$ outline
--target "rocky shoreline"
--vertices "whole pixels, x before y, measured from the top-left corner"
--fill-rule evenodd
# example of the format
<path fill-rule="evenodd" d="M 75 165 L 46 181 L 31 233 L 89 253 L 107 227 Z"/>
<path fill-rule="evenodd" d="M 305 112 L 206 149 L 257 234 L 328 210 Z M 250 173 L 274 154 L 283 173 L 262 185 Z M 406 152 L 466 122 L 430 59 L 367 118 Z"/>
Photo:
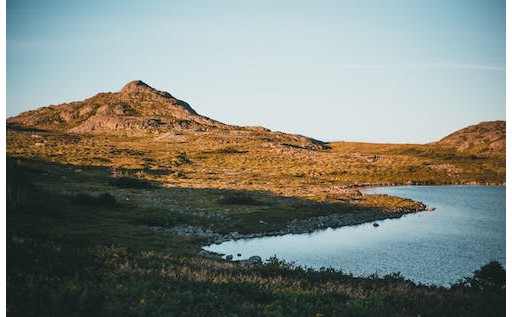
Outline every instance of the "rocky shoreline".
<path fill-rule="evenodd" d="M 354 189 L 365 190 L 374 188 L 379 187 L 386 187 L 409 186 L 506 186 L 506 182 L 479 182 L 475 181 L 465 182 L 452 182 L 444 184 L 441 184 L 428 181 L 408 181 L 406 182 L 375 182 L 361 183 L 350 185 L 342 186 L 341 189 Z"/>
<path fill-rule="evenodd" d="M 205 239 L 203 246 L 214 244 L 219 244 L 226 241 L 235 240 L 256 238 L 270 236 L 277 236 L 289 234 L 296 234 L 311 233 L 315 231 L 330 228 L 338 228 L 346 226 L 350 226 L 388 219 L 395 219 L 411 213 L 431 210 L 427 206 L 421 203 L 418 208 L 391 212 L 367 212 L 363 210 L 358 214 L 357 212 L 348 214 L 333 214 L 325 216 L 321 216 L 299 220 L 295 219 L 289 222 L 286 227 L 280 230 L 245 234 L 237 232 L 221 233 L 199 226 L 185 225 L 181 225 L 169 227 L 159 226 L 148 226 L 149 230 L 159 233 L 168 233 L 183 236 L 197 236 Z M 200 255 L 211 256 L 212 254 L 203 250 Z"/>

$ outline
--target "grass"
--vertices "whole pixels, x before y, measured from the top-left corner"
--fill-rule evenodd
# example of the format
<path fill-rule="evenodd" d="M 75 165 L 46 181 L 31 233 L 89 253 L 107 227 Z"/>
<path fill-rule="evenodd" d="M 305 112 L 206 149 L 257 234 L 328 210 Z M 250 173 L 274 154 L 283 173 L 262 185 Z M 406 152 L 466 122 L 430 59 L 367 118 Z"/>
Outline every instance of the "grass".
<path fill-rule="evenodd" d="M 232 316 L 236 315 L 253 316 L 392 316 L 401 315 L 470 316 L 501 315 L 504 311 L 504 299 L 500 299 L 500 291 L 483 292 L 470 287 L 451 290 L 414 285 L 396 274 L 384 277 L 358 278 L 332 270 L 313 271 L 294 267 L 273 258 L 267 265 L 246 267 L 211 259 L 183 256 L 152 251 L 134 251 L 122 246 L 85 246 L 77 248 L 56 242 L 39 245 L 36 250 L 18 247 L 12 253 L 14 262 L 23 259 L 22 266 L 10 270 L 15 273 L 8 290 L 8 307 L 10 315 L 71 315 L 78 316 L 92 314 L 102 316 L 132 315 L 153 316 Z M 22 305 L 28 301 L 32 305 Z"/>
<path fill-rule="evenodd" d="M 255 130 L 235 130 L 226 135 L 220 131 L 209 131 L 183 134 L 180 141 L 162 141 L 157 137 L 130 137 L 117 135 L 72 135 L 55 132 L 37 132 L 9 129 L 7 135 L 7 150 L 9 157 L 45 161 L 76 166 L 94 166 L 108 168 L 117 179 L 110 180 L 117 186 L 149 186 L 162 184 L 167 187 L 228 189 L 250 191 L 263 191 L 278 195 L 322 202 L 348 202 L 353 206 L 397 209 L 396 201 L 368 196 L 360 197 L 356 187 L 379 184 L 502 184 L 505 180 L 505 159 L 498 156 L 487 156 L 458 152 L 452 148 L 436 145 L 405 145 L 353 143 L 343 142 L 331 143 L 323 149 L 309 150 L 298 142 L 296 147 L 287 146 L 291 141 L 278 134 Z"/>
<path fill-rule="evenodd" d="M 7 132 L 7 189 L 8 193 L 7 226 L 7 314 L 11 316 L 160 315 L 183 316 L 426 316 L 504 316 L 504 289 L 482 289 L 470 280 L 450 289 L 416 285 L 397 275 L 361 278 L 331 270 L 311 271 L 272 259 L 266 264 L 247 267 L 217 259 L 198 256 L 202 245 L 209 241 L 206 237 L 150 231 L 149 226 L 168 228 L 179 226 L 200 227 L 221 234 L 236 232 L 242 234 L 271 233 L 283 230 L 291 221 L 335 214 L 359 222 L 387 218 L 421 206 L 419 202 L 383 195 L 362 195 L 359 187 L 378 184 L 502 184 L 505 179 L 505 161 L 503 157 L 459 152 L 452 148 L 435 145 L 398 145 L 337 142 L 313 149 L 302 139 L 261 130 L 206 131 L 179 135 L 179 139 L 163 140 L 157 136 L 131 137 L 120 135 L 74 135 L 51 131 L 9 128 Z"/>
<path fill-rule="evenodd" d="M 356 277 L 331 269 L 315 271 L 297 267 L 274 258 L 261 265 L 245 266 L 219 259 L 197 256 L 205 238 L 148 231 L 150 225 L 169 226 L 190 225 L 207 227 L 219 232 L 261 232 L 281 228 L 291 219 L 305 219 L 314 215 L 355 212 L 350 205 L 305 200 L 300 198 L 279 196 L 268 192 L 247 192 L 222 189 L 168 188 L 155 186 L 148 188 L 118 187 L 111 184 L 111 170 L 101 167 L 73 166 L 37 161 L 9 161 L 8 185 L 16 175 L 17 185 L 23 184 L 33 189 L 28 195 L 38 195 L 43 192 L 46 199 L 36 206 L 28 205 L 7 209 L 7 316 L 113 316 L 122 315 L 155 316 L 415 316 L 504 316 L 505 302 L 504 290 L 498 286 L 502 278 L 499 268 L 483 269 L 451 289 L 416 285 L 397 274 L 385 276 Z M 262 218 L 272 224 L 271 228 L 258 222 Z"/>

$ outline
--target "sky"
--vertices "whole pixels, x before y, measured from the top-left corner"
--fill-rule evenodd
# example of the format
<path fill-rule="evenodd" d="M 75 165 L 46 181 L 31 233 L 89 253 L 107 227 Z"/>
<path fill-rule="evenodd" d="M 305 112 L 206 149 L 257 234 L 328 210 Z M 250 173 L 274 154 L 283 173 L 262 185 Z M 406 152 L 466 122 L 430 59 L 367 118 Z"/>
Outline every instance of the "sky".
<path fill-rule="evenodd" d="M 6 65 L 6 116 L 10 117 L 38 107 L 85 99 L 99 92 L 118 91 L 129 81 L 140 80 L 189 103 L 198 113 L 229 124 L 264 126 L 273 130 L 301 134 L 325 141 L 348 141 L 404 143 L 423 143 L 435 141 L 463 127 L 483 121 L 505 120 L 506 105 L 505 0 L 430 0 L 234 1 L 46 0 L 7 0 Z"/>

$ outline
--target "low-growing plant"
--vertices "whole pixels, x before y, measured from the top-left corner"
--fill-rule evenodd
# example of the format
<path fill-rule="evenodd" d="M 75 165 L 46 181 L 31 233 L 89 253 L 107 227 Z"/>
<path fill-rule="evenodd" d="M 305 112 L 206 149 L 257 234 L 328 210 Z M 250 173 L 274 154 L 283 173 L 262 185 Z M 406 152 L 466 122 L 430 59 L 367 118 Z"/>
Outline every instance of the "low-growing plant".
<path fill-rule="evenodd" d="M 250 193 L 242 191 L 237 191 L 235 192 L 229 193 L 219 200 L 219 203 L 223 204 L 242 205 L 252 205 L 254 206 L 263 204 L 263 202 L 253 197 Z"/>
<path fill-rule="evenodd" d="M 118 205 L 118 203 L 115 197 L 109 193 L 102 193 L 104 194 L 100 194 L 96 199 L 97 204 L 103 206 L 109 207 L 113 207 Z"/>
<path fill-rule="evenodd" d="M 117 187 L 124 188 L 146 189 L 149 189 L 154 187 L 152 183 L 149 181 L 142 179 L 126 177 L 117 177 L 110 180 L 110 184 Z"/>
<path fill-rule="evenodd" d="M 79 193 L 72 197 L 71 202 L 76 205 L 87 206 L 95 206 L 110 207 L 114 207 L 118 205 L 118 203 L 115 197 L 109 193 L 105 193 L 101 194 L 96 197 L 86 193 Z"/>
<path fill-rule="evenodd" d="M 462 280 L 458 283 L 453 286 L 456 287 L 468 287 L 480 290 L 489 291 L 501 291 L 505 289 L 506 276 L 506 272 L 501 263 L 495 261 L 491 261 L 474 272 L 473 276 L 466 278 Z"/>

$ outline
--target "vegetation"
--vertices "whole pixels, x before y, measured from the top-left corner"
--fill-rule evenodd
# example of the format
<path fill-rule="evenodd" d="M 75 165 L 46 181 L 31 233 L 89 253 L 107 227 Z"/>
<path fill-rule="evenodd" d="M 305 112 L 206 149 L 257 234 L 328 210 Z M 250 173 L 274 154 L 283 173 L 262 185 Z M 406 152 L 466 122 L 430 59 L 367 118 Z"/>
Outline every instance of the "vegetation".
<path fill-rule="evenodd" d="M 152 187 L 153 185 L 148 181 L 134 178 L 126 177 L 115 177 L 117 178 L 113 178 L 110 182 L 111 185 L 116 186 L 122 188 L 145 188 L 147 189 Z"/>
<path fill-rule="evenodd" d="M 84 101 L 41 108 L 7 120 L 7 312 L 9 316 L 162 316 L 504 316 L 504 270 L 496 263 L 491 263 L 449 289 L 415 284 L 396 274 L 383 277 L 356 277 L 329 269 L 315 271 L 297 267 L 274 258 L 263 264 L 250 265 L 237 262 L 228 262 L 201 252 L 201 246 L 218 238 L 283 233 L 292 230 L 303 232 L 331 226 L 347 225 L 394 217 L 425 209 L 422 203 L 397 197 L 364 194 L 358 189 L 374 185 L 425 184 L 501 184 L 505 182 L 504 123 L 498 123 L 499 131 L 493 132 L 495 124 L 472 127 L 441 142 L 423 145 L 405 145 L 334 142 L 328 144 L 302 136 L 270 131 L 264 128 L 231 126 L 200 116 L 185 102 L 138 81 L 127 84 L 119 93 L 101 93 Z M 479 141 L 479 131 L 484 131 L 492 147 Z"/>
<path fill-rule="evenodd" d="M 107 193 L 100 194 L 99 196 L 95 197 L 91 195 L 83 193 L 78 193 L 71 200 L 75 205 L 93 206 L 116 207 L 118 204 L 116 199 L 111 194 Z"/>
<path fill-rule="evenodd" d="M 451 288 L 417 285 L 396 274 L 385 276 L 356 277 L 331 269 L 316 271 L 294 266 L 272 257 L 265 264 L 245 265 L 216 258 L 199 256 L 200 246 L 206 238 L 194 235 L 151 232 L 148 227 L 190 225 L 209 227 L 220 232 L 242 231 L 259 232 L 271 229 L 256 222 L 265 212 L 275 215 L 271 222 L 286 224 L 278 218 L 310 217 L 305 206 L 312 203 L 295 198 L 280 197 L 264 192 L 243 192 L 227 190 L 180 188 L 122 188 L 110 185 L 111 170 L 82 166 L 79 170 L 72 166 L 24 160 L 9 164 L 12 173 L 22 176 L 26 184 L 33 188 L 31 195 L 40 196 L 44 187 L 47 199 L 35 209 L 30 206 L 7 210 L 7 311 L 9 316 L 106 316 L 129 315 L 154 316 L 365 316 L 504 316 L 505 305 L 504 270 L 499 264 L 492 263 Z M 340 205 L 316 204 L 316 213 L 331 214 Z M 280 206 L 296 206 L 285 210 L 279 215 Z"/>
<path fill-rule="evenodd" d="M 36 241 L 21 242 L 17 240 L 18 245 L 10 248 L 13 258 L 8 290 L 8 309 L 11 316 L 51 315 L 76 316 L 93 314 L 100 316 L 136 315 L 149 316 L 338 316 L 504 316 L 504 293 L 490 293 L 469 288 L 448 289 L 433 287 L 417 286 L 395 274 L 383 277 L 358 278 L 333 270 L 314 271 L 294 267 L 273 258 L 265 265 L 248 267 L 218 260 L 150 251 L 137 251 L 121 246 L 84 246 L 77 248 L 64 242 L 50 241 L 31 247 L 22 244 L 32 244 Z"/>
<path fill-rule="evenodd" d="M 240 192 L 232 192 L 225 195 L 219 202 L 223 204 L 245 205 L 261 205 L 262 203 L 263 202 L 259 201 L 253 197 L 250 193 L 242 191 L 238 191 Z"/>
<path fill-rule="evenodd" d="M 478 270 L 474 272 L 474 276 L 470 278 L 466 278 L 462 280 L 462 281 L 455 285 L 455 287 L 470 287 L 479 290 L 490 292 L 497 292 L 499 293 L 505 290 L 506 274 L 505 270 L 499 262 L 495 261 L 492 261 L 487 264 L 483 266 Z"/>
<path fill-rule="evenodd" d="M 159 141 L 152 136 L 131 137 L 121 136 L 64 134 L 55 132 L 34 132 L 7 130 L 7 149 L 9 157 L 45 161 L 78 166 L 98 166 L 117 171 L 119 178 L 112 180 L 114 186 L 141 187 L 163 184 L 168 187 L 197 188 L 218 188 L 255 191 L 268 191 L 274 194 L 320 201 L 336 202 L 345 201 L 362 207 L 375 206 L 372 196 L 357 195 L 357 187 L 380 184 L 502 184 L 505 180 L 505 158 L 464 153 L 451 148 L 438 145 L 399 145 L 344 143 L 329 143 L 330 149 L 312 150 L 285 146 L 274 135 L 272 141 L 267 141 L 269 131 L 239 131 L 237 139 L 217 132 L 198 132 L 180 136 L 186 141 L 174 142 Z M 393 205 L 383 204 L 382 208 L 393 209 Z"/>

